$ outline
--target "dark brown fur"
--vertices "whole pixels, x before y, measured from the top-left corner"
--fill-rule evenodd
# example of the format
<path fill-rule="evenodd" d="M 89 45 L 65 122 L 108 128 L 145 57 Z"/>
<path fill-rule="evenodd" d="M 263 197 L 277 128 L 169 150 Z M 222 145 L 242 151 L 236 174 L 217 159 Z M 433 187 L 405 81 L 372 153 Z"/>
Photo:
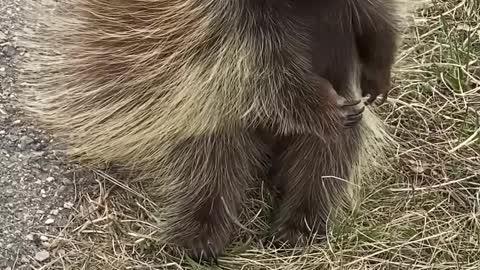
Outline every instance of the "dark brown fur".
<path fill-rule="evenodd" d="M 349 85 L 354 78 L 354 67 L 358 60 L 361 64 L 361 87 L 363 96 L 369 96 L 367 104 L 373 102 L 379 95 L 383 95 L 380 103 L 386 100 L 390 84 L 390 74 L 397 48 L 398 32 L 396 13 L 393 4 L 386 1 L 340 1 L 336 0 L 310 1 L 298 1 L 298 16 L 305 19 L 311 27 L 313 68 L 316 74 L 330 83 L 319 86 L 319 94 L 324 95 L 323 100 L 336 100 L 339 104 L 344 96 L 348 96 Z M 352 110 L 352 106 L 345 106 L 343 114 L 347 116 L 346 121 L 349 130 L 343 130 L 338 134 L 326 134 L 321 138 L 309 135 L 278 137 L 276 147 L 272 177 L 281 201 L 274 227 L 278 231 L 277 237 L 290 243 L 305 242 L 305 237 L 314 234 L 324 234 L 326 219 L 333 207 L 339 207 L 336 193 L 344 189 L 345 181 L 350 178 L 352 166 L 358 156 L 358 148 L 361 144 L 361 132 L 356 124 L 361 116 L 362 111 Z M 336 97 L 332 89 L 340 95 Z"/>

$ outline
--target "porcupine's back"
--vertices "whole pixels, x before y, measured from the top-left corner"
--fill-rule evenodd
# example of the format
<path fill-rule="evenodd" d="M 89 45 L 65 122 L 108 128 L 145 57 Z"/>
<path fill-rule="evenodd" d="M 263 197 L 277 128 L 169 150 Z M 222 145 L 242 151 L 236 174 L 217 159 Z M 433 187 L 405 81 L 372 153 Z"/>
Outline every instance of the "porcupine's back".
<path fill-rule="evenodd" d="M 233 132 L 241 126 L 240 120 L 248 109 L 244 104 L 246 95 L 252 97 L 255 93 L 247 93 L 251 85 L 252 66 L 259 66 L 251 62 L 252 57 L 248 42 L 242 41 L 235 29 L 238 10 L 231 1 L 165 0 L 67 0 L 53 17 L 38 13 L 39 28 L 25 39 L 32 61 L 26 66 L 24 80 L 30 85 L 22 95 L 26 109 L 48 129 L 61 136 L 69 143 L 71 154 L 85 161 L 100 163 L 106 161 L 116 161 L 131 165 L 160 166 L 159 153 L 166 154 L 174 142 L 190 136 L 211 134 L 221 132 Z M 41 10 L 31 3 L 36 13 Z"/>

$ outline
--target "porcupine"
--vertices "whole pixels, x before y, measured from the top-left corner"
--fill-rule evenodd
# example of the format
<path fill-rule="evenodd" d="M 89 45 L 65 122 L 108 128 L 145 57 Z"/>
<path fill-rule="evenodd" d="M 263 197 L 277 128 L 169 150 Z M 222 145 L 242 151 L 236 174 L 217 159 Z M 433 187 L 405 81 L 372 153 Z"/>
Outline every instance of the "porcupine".
<path fill-rule="evenodd" d="M 390 74 L 398 44 L 400 18 L 395 0 L 136 0 L 67 0 L 66 9 L 40 23 L 46 29 L 28 38 L 38 64 L 26 70 L 26 90 L 23 95 L 25 109 L 47 129 L 62 137 L 68 143 L 71 156 L 86 164 L 119 163 L 138 172 L 138 178 L 147 182 L 150 193 L 162 198 L 165 241 L 182 247 L 195 257 L 212 258 L 220 255 L 229 242 L 235 218 L 241 211 L 247 188 L 258 179 L 258 172 L 270 171 L 269 180 L 275 186 L 278 203 L 272 227 L 277 238 L 292 243 L 313 232 L 324 233 L 328 214 L 352 201 L 349 183 L 361 179 L 363 171 L 381 150 L 380 142 L 386 137 L 381 123 L 360 99 L 369 94 L 367 105 L 381 95 L 386 98 L 390 85 Z"/>

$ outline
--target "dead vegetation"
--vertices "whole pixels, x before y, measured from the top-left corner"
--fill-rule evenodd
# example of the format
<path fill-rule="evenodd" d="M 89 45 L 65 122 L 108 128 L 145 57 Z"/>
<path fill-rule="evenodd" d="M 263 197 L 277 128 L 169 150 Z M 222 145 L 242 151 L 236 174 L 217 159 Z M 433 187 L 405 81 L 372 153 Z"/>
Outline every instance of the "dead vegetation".
<path fill-rule="evenodd" d="M 395 74 L 395 88 L 388 103 L 379 108 L 379 112 L 385 120 L 399 144 L 389 155 L 390 167 L 379 169 L 372 177 L 372 181 L 362 188 L 363 199 L 357 209 L 330 230 L 327 241 L 304 250 L 278 250 L 265 245 L 255 237 L 248 242 L 243 237 L 232 245 L 227 255 L 220 258 L 218 269 L 447 269 L 480 269 L 480 15 L 480 2 L 476 0 L 437 0 L 419 10 L 406 36 Z M 155 222 L 151 212 L 155 207 L 143 195 L 139 186 L 128 187 L 98 171 L 91 189 L 79 191 L 77 208 L 71 222 L 51 245 L 52 260 L 41 269 L 208 269 L 185 258 L 168 256 L 165 248 L 155 243 Z M 254 231 L 266 231 L 268 226 L 264 219 L 259 218 L 248 223 L 247 227 Z M 250 202 L 262 218 L 268 210 L 262 200 Z"/>

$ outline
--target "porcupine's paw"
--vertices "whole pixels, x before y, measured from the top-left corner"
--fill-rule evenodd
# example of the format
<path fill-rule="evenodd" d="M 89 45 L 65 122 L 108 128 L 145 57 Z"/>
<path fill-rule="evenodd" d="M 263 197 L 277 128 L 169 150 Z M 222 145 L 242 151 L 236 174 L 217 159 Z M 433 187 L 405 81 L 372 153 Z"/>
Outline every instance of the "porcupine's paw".
<path fill-rule="evenodd" d="M 186 252 L 189 257 L 196 261 L 200 263 L 214 264 L 218 264 L 217 258 L 224 252 L 225 248 L 229 241 L 229 235 L 218 233 L 215 232 L 215 225 L 213 225 L 207 230 L 200 232 L 195 236 L 189 239 L 185 239 L 181 245 Z"/>
<path fill-rule="evenodd" d="M 365 109 L 365 104 L 360 100 L 348 101 L 344 98 L 339 96 L 337 100 L 337 104 L 340 111 L 341 121 L 344 128 L 349 128 L 353 127 L 359 123 L 363 116 L 363 113 Z"/>
<path fill-rule="evenodd" d="M 273 238 L 273 244 L 277 246 L 285 245 L 291 247 L 300 247 L 305 246 L 308 240 L 308 235 L 304 232 L 297 226 L 293 224 L 289 223 L 284 223 L 278 227 L 274 233 Z"/>
<path fill-rule="evenodd" d="M 326 227 L 320 216 L 316 215 L 313 216 L 306 213 L 302 213 L 302 210 L 298 209 L 291 215 L 283 216 L 288 218 L 277 219 L 273 224 L 273 244 L 277 246 L 280 245 L 285 245 L 291 247 L 302 247 L 308 245 L 310 240 L 319 236 L 322 238 L 326 233 Z"/>
<path fill-rule="evenodd" d="M 354 126 L 359 123 L 363 116 L 363 113 L 365 109 L 365 105 L 361 99 L 350 101 L 339 95 L 338 93 L 329 81 L 324 78 L 319 77 L 321 78 L 317 78 L 317 83 L 319 88 L 322 92 L 326 93 L 331 105 L 333 105 L 332 109 L 332 113 L 340 117 L 340 125 L 336 128 L 349 128 Z"/>
<path fill-rule="evenodd" d="M 218 258 L 224 250 L 228 242 L 228 237 L 222 237 L 218 235 L 206 233 L 202 233 L 183 244 L 184 249 L 189 257 L 199 262 L 211 263 L 212 264 L 217 264 L 217 260 Z"/>
<path fill-rule="evenodd" d="M 367 67 L 362 70 L 361 81 L 362 97 L 368 97 L 366 104 L 369 105 L 373 103 L 380 95 L 380 99 L 375 103 L 379 105 L 383 104 L 387 100 L 390 87 L 390 70 L 386 68 L 384 69 L 374 69 Z"/>

